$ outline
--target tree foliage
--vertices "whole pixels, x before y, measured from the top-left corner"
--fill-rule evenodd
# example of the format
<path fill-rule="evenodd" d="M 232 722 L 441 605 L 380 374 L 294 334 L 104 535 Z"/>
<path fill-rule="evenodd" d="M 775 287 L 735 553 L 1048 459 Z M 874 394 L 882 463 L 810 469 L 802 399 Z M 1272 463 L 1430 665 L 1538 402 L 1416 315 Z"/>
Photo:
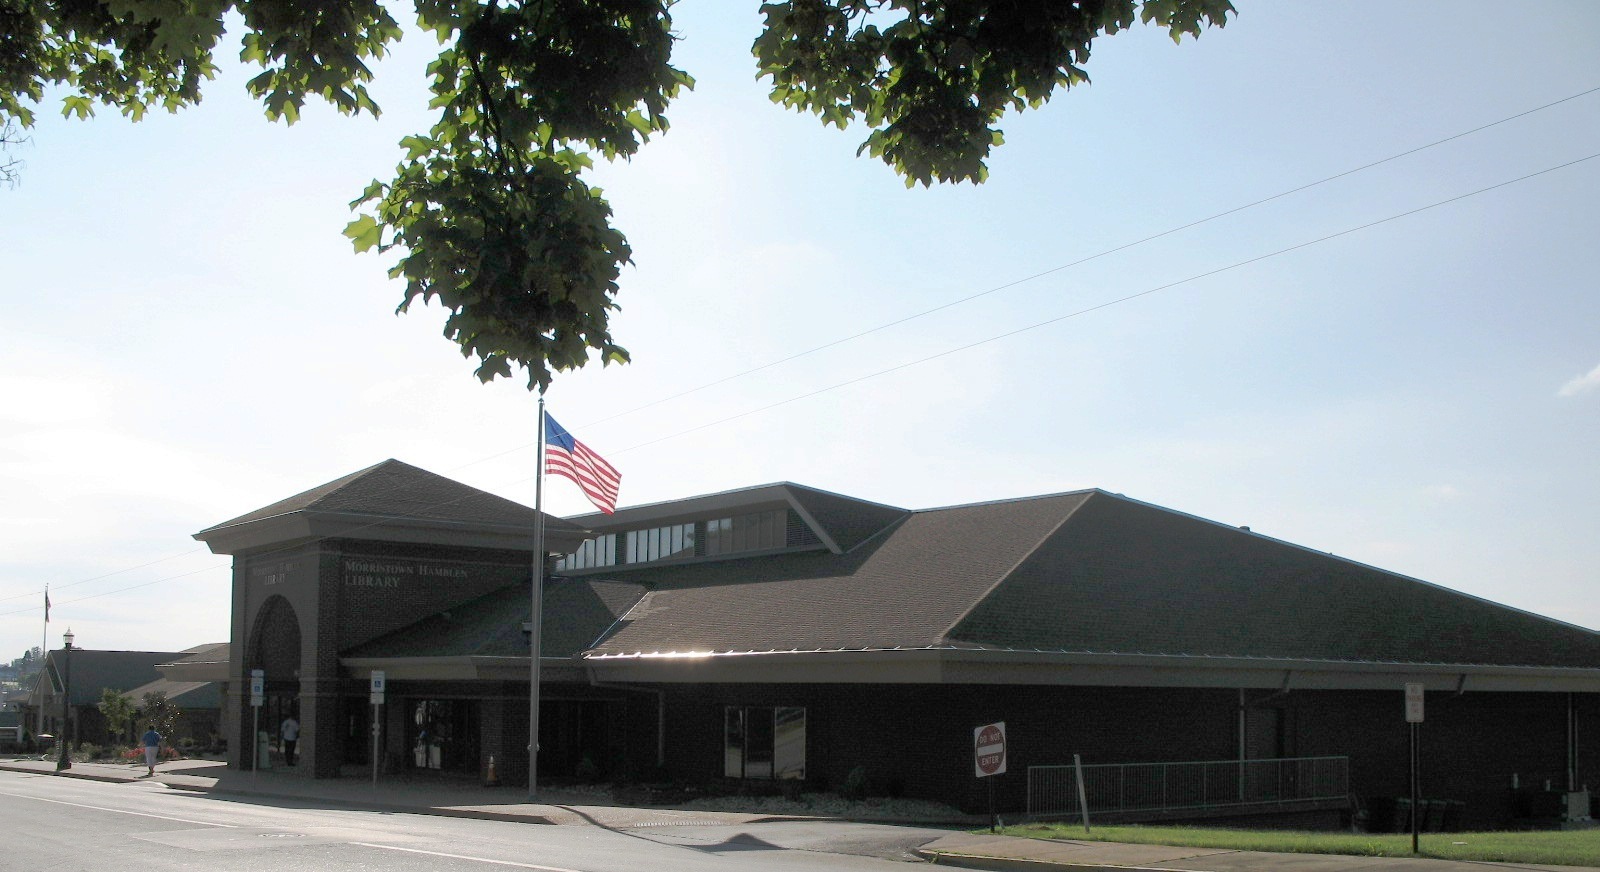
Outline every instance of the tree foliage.
<path fill-rule="evenodd" d="M 103 688 L 98 708 L 106 720 L 107 727 L 114 739 L 127 739 L 137 712 L 132 698 L 112 688 Z"/>
<path fill-rule="evenodd" d="M 143 694 L 138 718 L 141 723 L 153 725 L 158 733 L 162 735 L 169 743 L 174 742 L 175 732 L 182 716 L 179 707 L 166 696 L 165 692 L 153 691 Z"/>
<path fill-rule="evenodd" d="M 406 282 L 400 312 L 418 300 L 439 302 L 448 312 L 445 329 L 486 381 L 525 368 L 531 388 L 544 389 L 555 371 L 577 368 L 597 354 L 605 363 L 628 360 L 608 331 L 621 272 L 632 256 L 601 192 L 582 178 L 594 158 L 626 158 L 669 126 L 664 110 L 692 78 L 672 65 L 672 0 L 414 0 L 417 26 L 440 41 L 440 55 L 428 68 L 435 124 L 400 141 L 405 153 L 391 181 L 373 181 L 351 205 L 361 213 L 344 231 L 358 251 L 394 252 L 391 276 Z M 1017 3 L 1012 0 L 783 0 L 762 5 L 766 27 L 752 45 L 758 74 L 770 80 L 772 100 L 841 128 L 859 123 L 868 131 L 859 151 L 883 160 L 910 185 L 983 180 L 1004 113 L 1039 106 L 1059 91 L 1089 80 L 1084 68 L 1094 39 L 1142 23 L 1165 28 L 1175 40 L 1227 22 L 1229 0 L 1087 0 L 1077 3 Z M 32 126 L 34 106 L 58 91 L 65 116 L 89 117 L 102 104 L 137 119 L 154 106 L 174 111 L 200 100 L 200 83 L 216 74 L 213 58 L 228 19 L 243 23 L 240 58 L 263 69 L 247 86 L 271 118 L 293 123 L 311 95 L 348 114 L 380 112 L 367 91 L 371 67 L 403 30 L 378 0 L 0 0 L 0 122 Z"/>

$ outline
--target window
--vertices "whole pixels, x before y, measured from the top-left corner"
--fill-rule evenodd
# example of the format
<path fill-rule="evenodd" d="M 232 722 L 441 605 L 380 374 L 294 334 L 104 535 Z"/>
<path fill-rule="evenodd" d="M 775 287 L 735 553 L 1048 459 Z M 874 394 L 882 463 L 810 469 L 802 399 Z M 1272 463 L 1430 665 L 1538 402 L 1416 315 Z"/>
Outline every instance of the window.
<path fill-rule="evenodd" d="M 712 520 L 706 523 L 706 555 L 718 555 L 749 551 L 785 548 L 787 541 L 787 510 L 778 509 L 759 513 Z"/>
<path fill-rule="evenodd" d="M 577 550 L 557 561 L 556 568 L 562 570 L 572 570 L 616 565 L 617 538 L 616 534 L 608 534 L 584 542 Z"/>
<path fill-rule="evenodd" d="M 725 708 L 724 747 L 724 776 L 731 778 L 760 779 L 805 779 L 805 751 L 806 709 L 802 707 L 730 707 Z"/>
<path fill-rule="evenodd" d="M 643 530 L 629 531 L 626 535 L 626 562 L 631 564 L 682 557 L 693 557 L 695 552 L 695 524 L 687 523 Z"/>

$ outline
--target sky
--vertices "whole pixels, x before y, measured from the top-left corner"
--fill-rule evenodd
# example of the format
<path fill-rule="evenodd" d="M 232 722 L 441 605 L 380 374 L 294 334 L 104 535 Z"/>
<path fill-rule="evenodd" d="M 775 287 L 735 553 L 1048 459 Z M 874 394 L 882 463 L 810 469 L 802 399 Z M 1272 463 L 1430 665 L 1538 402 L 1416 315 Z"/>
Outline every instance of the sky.
<path fill-rule="evenodd" d="M 698 81 L 669 111 L 671 132 L 596 174 L 633 249 L 612 330 L 635 362 L 559 375 L 546 396 L 552 416 L 623 471 L 622 506 L 786 480 L 903 507 L 924 508 L 1098 487 L 1586 627 L 1600 627 L 1600 287 L 1600 3 L 1546 0 L 1518 6 L 1458 0 L 1319 4 L 1240 1 L 1237 18 L 1180 45 L 1149 27 L 1098 40 L 1086 68 L 1093 82 L 1006 120 L 987 184 L 908 189 L 884 164 L 856 154 L 864 129 L 837 130 L 771 104 L 748 50 L 761 25 L 756 2 L 689 0 L 675 7 L 676 63 Z M 245 94 L 232 32 L 200 106 L 131 123 L 106 110 L 88 122 L 60 118 L 52 95 L 24 147 L 22 184 L 0 191 L 0 661 L 72 629 L 88 649 L 175 650 L 228 638 L 231 560 L 192 540 L 192 533 L 391 457 L 529 505 L 534 502 L 536 401 L 521 379 L 480 385 L 429 307 L 395 315 L 403 291 L 380 254 L 355 255 L 341 232 L 364 185 L 391 177 L 402 137 L 430 126 L 423 68 L 438 46 L 414 33 L 376 70 L 381 119 L 348 118 L 314 104 L 296 126 L 269 123 Z M 559 516 L 590 511 L 577 487 L 553 478 L 544 505 Z"/>

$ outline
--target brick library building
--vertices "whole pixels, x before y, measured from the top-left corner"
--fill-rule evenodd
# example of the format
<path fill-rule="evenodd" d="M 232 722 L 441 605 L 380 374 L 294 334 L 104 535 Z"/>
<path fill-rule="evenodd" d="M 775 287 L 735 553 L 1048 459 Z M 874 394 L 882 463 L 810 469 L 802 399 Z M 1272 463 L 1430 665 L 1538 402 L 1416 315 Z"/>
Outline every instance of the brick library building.
<path fill-rule="evenodd" d="M 1600 633 L 1100 489 L 913 511 L 784 482 L 545 522 L 537 757 L 538 778 L 699 785 L 729 790 L 838 789 L 848 784 L 873 794 L 935 799 L 980 813 L 991 789 L 1006 815 L 1077 816 L 1079 772 L 1090 809 L 1100 820 L 1215 819 L 1384 828 L 1409 790 L 1412 733 L 1420 751 L 1422 796 L 1435 825 L 1470 829 L 1589 817 L 1600 780 Z M 300 722 L 298 774 L 320 778 L 406 771 L 447 780 L 498 778 L 514 785 L 529 775 L 534 510 L 392 459 L 195 534 L 214 552 L 233 556 L 231 635 L 227 656 L 187 667 L 187 678 L 222 681 L 231 766 L 283 765 L 275 733 L 291 714 Z M 1007 771 L 989 783 L 974 771 L 974 730 L 1003 722 Z M 382 705 L 368 696 L 374 672 L 386 679 Z M 250 693 L 253 670 L 263 675 L 259 707 Z"/>

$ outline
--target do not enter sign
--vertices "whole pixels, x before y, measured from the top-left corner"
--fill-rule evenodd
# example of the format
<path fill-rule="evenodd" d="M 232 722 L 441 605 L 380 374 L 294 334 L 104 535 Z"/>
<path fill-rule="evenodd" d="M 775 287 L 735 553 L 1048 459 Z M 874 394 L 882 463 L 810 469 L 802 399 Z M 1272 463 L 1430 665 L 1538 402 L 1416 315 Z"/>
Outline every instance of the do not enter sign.
<path fill-rule="evenodd" d="M 975 728 L 974 733 L 975 763 L 975 776 L 981 778 L 1005 773 L 1007 761 L 1005 729 L 1005 722 L 999 722 Z"/>

